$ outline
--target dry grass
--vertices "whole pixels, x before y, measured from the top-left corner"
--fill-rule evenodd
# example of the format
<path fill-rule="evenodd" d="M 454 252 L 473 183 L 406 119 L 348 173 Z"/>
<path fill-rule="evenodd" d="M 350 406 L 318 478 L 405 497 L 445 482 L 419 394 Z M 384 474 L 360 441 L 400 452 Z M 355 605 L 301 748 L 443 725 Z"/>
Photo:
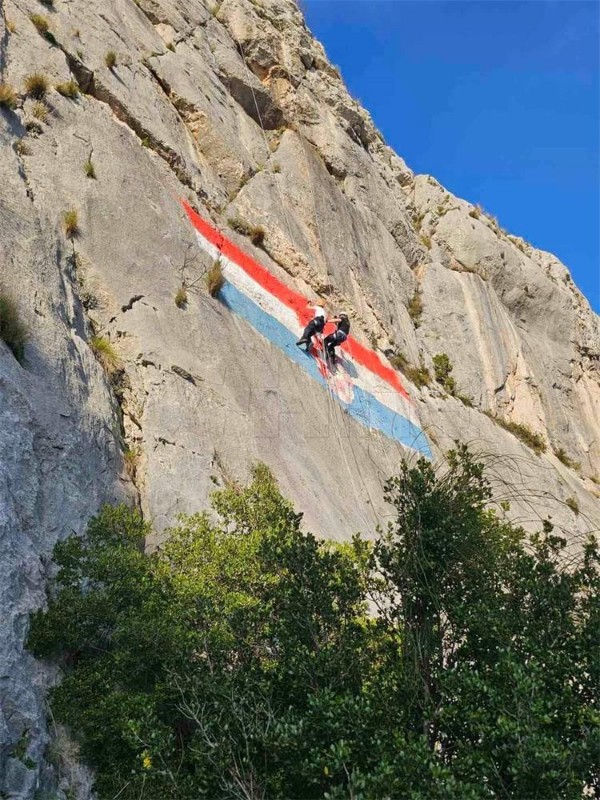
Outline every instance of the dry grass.
<path fill-rule="evenodd" d="M 80 91 L 78 83 L 72 79 L 71 80 L 56 85 L 56 91 L 63 96 L 73 99 L 79 95 Z"/>
<path fill-rule="evenodd" d="M 565 450 L 561 447 L 553 451 L 555 456 L 567 467 L 578 471 L 581 467 L 581 463 L 569 457 Z"/>
<path fill-rule="evenodd" d="M 50 31 L 50 26 L 47 18 L 39 14 L 30 14 L 30 20 L 40 35 L 45 36 Z"/>
<path fill-rule="evenodd" d="M 538 455 L 546 451 L 547 448 L 546 443 L 542 435 L 534 432 L 529 426 L 497 417 L 488 411 L 483 412 L 501 427 L 514 435 L 534 451 Z"/>
<path fill-rule="evenodd" d="M 260 247 L 263 244 L 265 236 L 265 231 L 263 227 L 252 225 L 242 218 L 238 216 L 229 217 L 227 221 L 231 228 L 237 232 L 250 238 L 251 242 L 256 246 Z"/>
<path fill-rule="evenodd" d="M 575 496 L 571 496 L 565 500 L 565 504 L 572 510 L 575 515 L 577 515 L 580 513 L 580 509 L 578 501 Z"/>
<path fill-rule="evenodd" d="M 114 347 L 108 338 L 103 336 L 93 336 L 89 343 L 92 351 L 99 362 L 108 374 L 110 375 L 116 371 L 120 364 L 120 359 Z"/>
<path fill-rule="evenodd" d="M 134 447 L 126 447 L 123 453 L 123 459 L 125 467 L 132 481 L 135 478 L 141 456 L 141 448 L 136 445 Z"/>
<path fill-rule="evenodd" d="M 216 260 L 208 271 L 206 277 L 206 285 L 209 293 L 213 298 L 219 293 L 225 281 L 222 270 L 221 264 L 219 260 Z"/>
<path fill-rule="evenodd" d="M 417 367 L 411 366 L 407 366 L 403 371 L 406 376 L 417 388 L 421 388 L 427 386 L 431 383 L 431 376 L 428 369 L 425 366 L 421 365 Z"/>
<path fill-rule="evenodd" d="M 16 93 L 12 87 L 8 84 L 4 83 L 0 83 L 0 107 L 6 107 L 4 108 L 14 109 L 17 104 L 17 97 Z"/>
<path fill-rule="evenodd" d="M 7 30 L 11 33 L 15 33 L 17 29 L 16 25 L 13 20 L 7 19 L 6 20 L 6 26 Z"/>
<path fill-rule="evenodd" d="M 105 63 L 108 69 L 112 69 L 116 66 L 117 62 L 117 56 L 115 52 L 110 49 L 105 55 Z"/>
<path fill-rule="evenodd" d="M 24 347 L 28 337 L 27 327 L 21 322 L 16 304 L 11 296 L 0 290 L 0 338 L 4 341 L 18 361 L 22 363 L 24 356 Z"/>
<path fill-rule="evenodd" d="M 40 101 L 36 101 L 33 105 L 32 110 L 32 116 L 37 120 L 41 122 L 46 122 L 48 118 L 49 114 L 49 108 L 44 102 Z"/>
<path fill-rule="evenodd" d="M 49 82 L 46 76 L 41 73 L 32 73 L 26 77 L 24 85 L 26 94 L 30 97 L 38 100 L 42 100 L 48 91 L 49 87 Z"/>
<path fill-rule="evenodd" d="M 81 230 L 79 228 L 78 213 L 76 209 L 70 209 L 63 212 L 63 225 L 66 237 L 71 239 L 76 238 Z"/>
<path fill-rule="evenodd" d="M 431 249 L 431 245 L 432 241 L 430 236 L 423 233 L 420 237 L 421 242 L 428 248 L 426 249 Z"/>
<path fill-rule="evenodd" d="M 91 179 L 96 179 L 95 167 L 90 157 L 84 163 L 84 172 L 87 177 Z"/>
<path fill-rule="evenodd" d="M 183 309 L 187 305 L 188 299 L 188 295 L 186 287 L 182 284 L 177 291 L 174 299 L 175 303 L 178 308 Z"/>

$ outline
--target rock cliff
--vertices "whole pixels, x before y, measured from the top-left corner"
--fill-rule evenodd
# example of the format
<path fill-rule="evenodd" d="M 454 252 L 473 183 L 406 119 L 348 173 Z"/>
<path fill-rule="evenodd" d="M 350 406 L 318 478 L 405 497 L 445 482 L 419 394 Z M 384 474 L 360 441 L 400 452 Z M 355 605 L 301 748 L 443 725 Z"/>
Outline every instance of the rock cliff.
<path fill-rule="evenodd" d="M 212 259 L 199 249 L 183 200 L 281 281 L 309 299 L 350 315 L 354 336 L 399 370 L 436 457 L 460 437 L 485 454 L 502 494 L 512 497 L 511 515 L 529 527 L 549 515 L 575 542 L 600 522 L 600 324 L 559 260 L 506 233 L 486 212 L 446 191 L 433 177 L 414 174 L 386 144 L 365 110 L 352 99 L 292 0 L 105 0 L 0 0 L 0 137 L 0 291 L 12 296 L 30 332 L 22 365 L 0 340 L 0 797 L 29 798 L 50 788 L 56 772 L 42 756 L 49 737 L 43 698 L 52 676 L 22 651 L 29 611 L 43 603 L 52 546 L 59 537 L 79 531 L 103 501 L 136 502 L 160 532 L 180 513 L 201 509 L 214 485 L 244 477 L 251 461 L 266 460 L 314 532 L 339 539 L 385 520 L 380 487 L 402 456 L 401 446 L 345 414 L 297 365 L 206 291 L 205 276 Z M 262 227 L 264 238 L 244 235 Z"/>

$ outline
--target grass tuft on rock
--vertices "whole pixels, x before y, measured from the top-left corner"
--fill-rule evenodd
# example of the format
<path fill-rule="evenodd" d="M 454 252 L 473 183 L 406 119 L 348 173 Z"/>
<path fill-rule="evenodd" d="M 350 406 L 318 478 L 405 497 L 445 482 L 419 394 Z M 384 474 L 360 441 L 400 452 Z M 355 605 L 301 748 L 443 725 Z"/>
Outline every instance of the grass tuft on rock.
<path fill-rule="evenodd" d="M 572 510 L 575 515 L 579 515 L 580 509 L 578 501 L 575 496 L 571 496 L 565 500 L 565 504 Z"/>
<path fill-rule="evenodd" d="M 41 122 L 46 122 L 48 118 L 49 114 L 49 108 L 44 102 L 40 101 L 36 101 L 33 105 L 32 110 L 32 116 L 37 120 Z"/>
<path fill-rule="evenodd" d="M 72 99 L 76 98 L 79 95 L 80 91 L 78 83 L 72 79 L 71 80 L 56 85 L 56 91 L 63 96 Z"/>
<path fill-rule="evenodd" d="M 454 395 L 456 390 L 456 383 L 451 374 L 453 367 L 447 354 L 445 353 L 435 354 L 432 360 L 433 362 L 435 380 L 443 386 L 443 387 L 449 394 Z"/>
<path fill-rule="evenodd" d="M 15 90 L 8 84 L 4 83 L 0 83 L 0 107 L 11 109 L 11 110 L 15 108 L 17 104 L 17 96 Z"/>
<path fill-rule="evenodd" d="M 213 298 L 218 294 L 224 284 L 225 281 L 220 260 L 216 260 L 206 274 L 206 285 L 209 293 Z"/>
<path fill-rule="evenodd" d="M 181 309 L 185 308 L 187 304 L 188 300 L 188 295 L 186 287 L 182 284 L 176 292 L 174 300 L 177 307 Z"/>
<path fill-rule="evenodd" d="M 78 217 L 78 213 L 76 209 L 67 209 L 63 214 L 63 225 L 66 237 L 71 239 L 76 238 L 80 233 Z"/>
<path fill-rule="evenodd" d="M 90 347 L 95 356 L 106 372 L 110 375 L 116 371 L 120 364 L 120 359 L 113 345 L 107 337 L 95 335 L 89 340 Z"/>
<path fill-rule="evenodd" d="M 116 54 L 113 50 L 109 50 L 105 55 L 105 64 L 107 68 L 112 70 L 117 64 L 117 58 Z"/>
<path fill-rule="evenodd" d="M 5 292 L 0 290 L 0 337 L 9 348 L 17 360 L 22 363 L 24 356 L 24 347 L 28 337 L 28 332 L 26 327 L 21 321 L 16 304 L 11 296 Z"/>
<path fill-rule="evenodd" d="M 95 167 L 90 157 L 84 163 L 84 172 L 86 176 L 91 179 L 96 179 Z"/>
<path fill-rule="evenodd" d="M 530 427 L 525 424 L 503 419 L 494 415 L 488 411 L 483 412 L 501 427 L 511 433 L 518 438 L 538 455 L 546 451 L 547 447 L 546 443 L 542 435 L 534 432 Z"/>
<path fill-rule="evenodd" d="M 571 458 L 563 448 L 559 447 L 553 451 L 554 455 L 567 467 L 578 471 L 581 467 L 581 463 Z"/>
<path fill-rule="evenodd" d="M 40 35 L 45 36 L 50 31 L 50 26 L 47 18 L 39 14 L 31 14 L 29 18 L 32 23 Z"/>
<path fill-rule="evenodd" d="M 49 82 L 46 76 L 42 73 L 36 72 L 27 76 L 24 83 L 25 91 L 28 96 L 38 100 L 43 100 L 49 89 Z"/>
<path fill-rule="evenodd" d="M 420 319 L 423 312 L 423 304 L 420 290 L 417 288 L 407 307 L 408 313 L 416 328 L 418 328 L 420 324 Z"/>
<path fill-rule="evenodd" d="M 242 235 L 249 237 L 253 244 L 258 247 L 262 246 L 265 236 L 265 229 L 261 226 L 255 226 L 238 216 L 232 216 L 234 217 L 229 217 L 227 221 L 231 228 Z"/>

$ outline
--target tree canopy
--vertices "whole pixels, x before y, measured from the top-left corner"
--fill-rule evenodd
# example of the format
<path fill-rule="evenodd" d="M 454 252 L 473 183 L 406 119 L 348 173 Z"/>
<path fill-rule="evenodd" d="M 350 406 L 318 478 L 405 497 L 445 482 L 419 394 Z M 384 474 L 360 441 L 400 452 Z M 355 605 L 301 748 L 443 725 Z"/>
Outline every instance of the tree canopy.
<path fill-rule="evenodd" d="M 56 546 L 54 557 L 59 570 L 47 609 L 32 616 L 29 646 L 38 657 L 60 662 L 64 676 L 51 695 L 53 714 L 80 740 L 82 757 L 94 768 L 98 797 L 149 800 L 215 798 L 324 798 L 445 800 L 581 798 L 584 789 L 600 797 L 597 756 L 600 749 L 599 552 L 591 538 L 577 566 L 564 567 L 564 541 L 548 526 L 531 538 L 490 509 L 491 491 L 482 467 L 464 446 L 457 448 L 440 474 L 424 459 L 406 466 L 386 486 L 386 498 L 395 508 L 395 520 L 369 543 L 358 536 L 344 545 L 320 540 L 301 529 L 301 520 L 264 464 L 255 467 L 250 485 L 216 491 L 210 512 L 182 518 L 160 549 L 146 555 L 143 544 L 150 529 L 133 510 L 106 506 L 90 523 L 85 538 L 69 537 Z"/>

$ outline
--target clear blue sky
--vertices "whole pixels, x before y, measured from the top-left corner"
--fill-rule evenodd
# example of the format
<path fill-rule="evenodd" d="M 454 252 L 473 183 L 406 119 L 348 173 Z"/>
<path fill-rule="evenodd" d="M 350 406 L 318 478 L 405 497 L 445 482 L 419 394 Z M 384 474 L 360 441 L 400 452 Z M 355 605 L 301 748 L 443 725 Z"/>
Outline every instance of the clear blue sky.
<path fill-rule="evenodd" d="M 586 294 L 596 311 L 600 311 L 600 54 L 600 3 L 575 0 L 477 0 L 302 0 L 307 22 L 314 35 L 323 43 L 330 59 L 340 67 L 351 94 L 363 103 L 388 142 L 416 172 L 432 174 L 452 192 L 482 206 L 497 217 L 504 228 L 555 254 L 568 266 L 578 287 Z"/>

